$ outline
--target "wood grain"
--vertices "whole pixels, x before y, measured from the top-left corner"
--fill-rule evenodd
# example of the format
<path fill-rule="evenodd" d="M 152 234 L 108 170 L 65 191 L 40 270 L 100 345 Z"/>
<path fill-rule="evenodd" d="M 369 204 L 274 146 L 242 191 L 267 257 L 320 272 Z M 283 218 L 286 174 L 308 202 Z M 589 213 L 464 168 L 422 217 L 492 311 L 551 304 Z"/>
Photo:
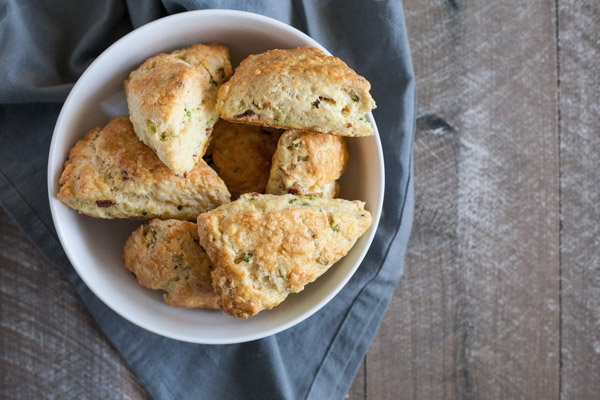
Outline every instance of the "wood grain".
<path fill-rule="evenodd" d="M 559 293 L 558 134 L 556 112 L 556 40 L 554 3 L 549 1 L 451 2 L 410 0 L 404 2 L 417 80 L 419 120 L 415 146 L 416 204 L 415 225 L 406 262 L 406 272 L 382 326 L 367 356 L 367 399 L 413 398 L 423 399 L 474 398 L 558 398 L 559 388 Z"/>
<path fill-rule="evenodd" d="M 0 207 L 0 398 L 13 399 L 78 399 L 95 398 L 146 399 L 147 395 L 137 379 L 102 333 L 70 284 L 57 268 L 44 259 Z"/>
<path fill-rule="evenodd" d="M 600 399 L 600 176 L 598 172 L 600 167 L 600 3 L 569 0 L 559 2 L 558 14 L 559 40 L 559 90 L 561 144 L 560 148 L 561 174 L 561 245 L 562 297 L 561 309 L 562 335 L 562 362 L 561 393 L 563 399 Z"/>

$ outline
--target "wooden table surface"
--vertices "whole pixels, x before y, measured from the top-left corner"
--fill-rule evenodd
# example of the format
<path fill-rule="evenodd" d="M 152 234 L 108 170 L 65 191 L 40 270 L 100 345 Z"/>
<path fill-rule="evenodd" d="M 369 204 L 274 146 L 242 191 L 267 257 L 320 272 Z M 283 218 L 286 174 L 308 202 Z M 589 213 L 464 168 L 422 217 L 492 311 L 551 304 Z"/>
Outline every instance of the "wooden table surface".
<path fill-rule="evenodd" d="M 600 2 L 596 0 L 534 0 L 522 1 L 404 0 L 404 4 L 417 82 L 418 112 L 415 145 L 416 204 L 415 223 L 406 260 L 405 272 L 388 312 L 347 397 L 354 399 L 557 399 L 600 399 Z M 63 275 L 45 261 L 4 213 L 0 213 L 0 398 L 147 398 L 143 388 L 101 332 Z"/>

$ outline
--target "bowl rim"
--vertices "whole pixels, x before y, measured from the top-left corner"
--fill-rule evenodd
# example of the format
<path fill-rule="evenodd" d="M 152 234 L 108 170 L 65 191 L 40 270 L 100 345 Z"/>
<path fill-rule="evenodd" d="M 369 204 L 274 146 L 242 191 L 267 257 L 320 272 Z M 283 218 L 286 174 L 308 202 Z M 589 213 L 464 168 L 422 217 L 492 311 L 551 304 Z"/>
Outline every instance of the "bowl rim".
<path fill-rule="evenodd" d="M 228 344 L 241 343 L 259 339 L 276 334 L 298 324 L 318 311 L 343 289 L 361 264 L 371 246 L 377 231 L 382 212 L 385 190 L 385 174 L 383 153 L 378 130 L 372 112 L 367 113 L 373 129 L 378 161 L 380 194 L 376 205 L 371 205 L 373 211 L 372 224 L 365 244 L 352 268 L 336 286 L 314 306 L 288 321 L 252 334 L 242 334 L 235 339 L 210 339 L 175 333 L 164 329 L 162 325 L 149 322 L 133 313 L 128 313 L 123 310 L 89 280 L 84 270 L 67 244 L 68 238 L 57 216 L 59 207 L 67 207 L 56 198 L 55 180 L 58 150 L 60 146 L 59 139 L 60 133 L 67 122 L 67 114 L 82 84 L 90 74 L 124 42 L 133 40 L 137 37 L 143 38 L 146 32 L 176 20 L 189 18 L 193 19 L 200 15 L 205 16 L 235 16 L 274 26 L 294 34 L 304 41 L 330 55 L 332 54 L 315 40 L 303 32 L 287 24 L 270 17 L 245 11 L 221 9 L 209 9 L 182 12 L 157 19 L 133 30 L 120 38 L 102 52 L 86 69 L 73 86 L 62 107 L 53 132 L 49 152 L 47 170 L 48 197 L 53 223 L 62 247 L 73 267 L 88 289 L 113 311 L 123 318 L 146 330 L 165 337 L 191 343 L 212 344 Z M 60 165 L 64 167 L 65 160 L 61 160 Z"/>

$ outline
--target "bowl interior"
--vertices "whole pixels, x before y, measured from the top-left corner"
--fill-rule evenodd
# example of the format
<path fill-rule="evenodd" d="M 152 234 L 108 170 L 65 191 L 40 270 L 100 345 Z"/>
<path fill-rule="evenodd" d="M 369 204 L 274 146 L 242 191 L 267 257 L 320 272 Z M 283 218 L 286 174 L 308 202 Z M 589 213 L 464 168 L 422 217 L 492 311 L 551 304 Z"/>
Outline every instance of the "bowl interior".
<path fill-rule="evenodd" d="M 373 215 L 373 226 L 359 240 L 349 254 L 301 293 L 290 295 L 284 303 L 247 320 L 234 319 L 217 311 L 180 309 L 169 306 L 162 299 L 162 293 L 140 287 L 123 265 L 122 250 L 127 237 L 142 222 L 121 220 L 99 220 L 78 214 L 55 199 L 59 188 L 59 178 L 70 148 L 90 129 L 103 126 L 114 116 L 128 113 L 122 83 L 127 74 L 147 58 L 160 52 L 167 52 L 196 43 L 218 42 L 230 46 L 234 67 L 249 54 L 258 53 L 275 48 L 290 48 L 302 45 L 321 46 L 303 33 L 275 20 L 257 15 L 238 11 L 210 10 L 177 14 L 146 25 L 122 38 L 107 50 L 86 70 L 73 89 L 64 105 L 56 125 L 49 154 L 48 175 L 49 198 L 53 219 L 64 250 L 77 272 L 91 290 L 106 304 L 123 317 L 144 328 L 167 337 L 197 343 L 218 344 L 248 341 L 274 334 L 303 320 L 319 309 L 337 293 L 354 273 L 372 241 L 379 219 L 383 198 L 383 158 L 376 128 L 372 119 L 376 133 L 375 137 L 349 139 L 350 164 L 341 181 L 342 193 L 340 198 L 364 200 Z"/>

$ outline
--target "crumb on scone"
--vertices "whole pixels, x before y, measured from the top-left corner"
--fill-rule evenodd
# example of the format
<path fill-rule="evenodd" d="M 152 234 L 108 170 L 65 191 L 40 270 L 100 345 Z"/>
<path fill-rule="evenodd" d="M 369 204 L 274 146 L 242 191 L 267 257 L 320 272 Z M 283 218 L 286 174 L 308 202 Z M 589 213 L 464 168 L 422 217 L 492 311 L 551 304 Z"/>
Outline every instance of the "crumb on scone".
<path fill-rule="evenodd" d="M 334 198 L 337 194 L 338 186 L 336 180 L 340 178 L 347 165 L 349 157 L 345 137 L 326 134 L 295 131 L 286 131 L 279 140 L 276 151 L 273 157 L 269 179 L 266 189 L 266 193 L 273 194 L 286 194 L 309 195 L 326 198 Z"/>
<path fill-rule="evenodd" d="M 370 83 L 350 68 L 339 58 L 325 55 L 321 50 L 313 47 L 299 47 L 294 49 L 284 50 L 278 49 L 255 55 L 251 55 L 241 63 L 229 81 L 219 88 L 217 102 L 217 111 L 221 114 L 221 118 L 234 122 L 240 122 L 285 129 L 291 129 L 347 136 L 373 136 L 373 129 L 366 115 L 377 106 L 369 93 Z"/>
<path fill-rule="evenodd" d="M 59 182 L 61 187 L 56 197 L 70 207 L 84 214 L 98 218 L 169 219 L 195 220 L 199 213 L 207 211 L 230 201 L 230 195 L 225 185 L 215 172 L 201 159 L 194 168 L 183 176 L 178 176 L 165 166 L 151 149 L 138 140 L 128 116 L 118 116 L 110 121 L 102 130 L 97 128 L 92 130 L 71 149 Z"/>
<path fill-rule="evenodd" d="M 236 124 L 221 120 L 214 127 L 212 140 L 209 149 L 209 156 L 212 161 L 211 165 L 225 183 L 234 199 L 245 193 L 253 192 L 264 193 L 269 176 L 271 162 L 281 131 L 275 129 L 243 124 Z"/>
<path fill-rule="evenodd" d="M 315 280 L 337 261 L 347 254 L 357 240 L 371 225 L 371 214 L 364 209 L 364 202 L 338 199 L 324 199 L 304 196 L 244 194 L 238 200 L 198 216 L 199 241 L 216 267 L 212 273 L 214 291 L 220 298 L 224 312 L 237 317 L 247 318 L 265 309 L 269 309 L 279 304 L 291 293 L 299 292 L 309 283 Z"/>
<path fill-rule="evenodd" d="M 164 300 L 171 305 L 178 307 L 219 309 L 219 297 L 213 292 L 211 272 L 214 267 L 207 255 L 198 243 L 197 224 L 185 221 L 171 220 L 162 221 L 157 219 L 141 226 L 133 232 L 126 242 L 123 255 L 126 268 L 135 275 L 138 282 L 144 287 L 156 290 L 165 290 Z"/>
<path fill-rule="evenodd" d="M 156 152 L 161 161 L 177 174 L 189 171 L 204 154 L 209 142 L 211 131 L 220 116 L 215 108 L 218 87 L 230 78 L 232 71 L 228 46 L 214 44 L 198 44 L 167 54 L 162 53 L 148 59 L 139 67 L 131 72 L 124 84 L 129 110 L 136 134 L 142 141 Z"/>

